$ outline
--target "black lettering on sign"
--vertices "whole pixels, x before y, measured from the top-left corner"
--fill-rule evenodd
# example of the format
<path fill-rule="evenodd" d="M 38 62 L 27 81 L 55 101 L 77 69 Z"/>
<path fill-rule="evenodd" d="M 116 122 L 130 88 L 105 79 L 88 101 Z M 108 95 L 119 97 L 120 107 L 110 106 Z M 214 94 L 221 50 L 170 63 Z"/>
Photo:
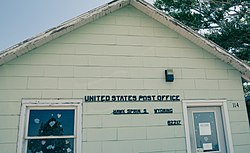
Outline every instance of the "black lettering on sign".
<path fill-rule="evenodd" d="M 160 114 L 173 113 L 173 109 L 172 108 L 166 109 L 161 108 L 159 109 L 154 109 L 154 114 Z"/>
<path fill-rule="evenodd" d="M 127 109 L 127 113 L 125 114 L 149 114 L 147 111 L 147 109 Z"/>
<path fill-rule="evenodd" d="M 125 114 L 125 110 L 123 109 L 119 110 L 113 110 L 113 114 L 115 115 L 120 114 Z"/>
<path fill-rule="evenodd" d="M 113 110 L 112 114 L 116 115 L 125 114 L 149 114 L 147 110 L 148 109 L 126 109 L 128 110 L 122 109 L 118 109 L 120 110 Z"/>
<path fill-rule="evenodd" d="M 168 126 L 181 125 L 181 120 L 168 120 L 167 122 Z"/>
<path fill-rule="evenodd" d="M 93 96 L 85 96 L 85 102 L 175 102 L 180 101 L 180 95 L 138 95 L 140 96 L 134 95 L 100 95 L 97 95 Z"/>

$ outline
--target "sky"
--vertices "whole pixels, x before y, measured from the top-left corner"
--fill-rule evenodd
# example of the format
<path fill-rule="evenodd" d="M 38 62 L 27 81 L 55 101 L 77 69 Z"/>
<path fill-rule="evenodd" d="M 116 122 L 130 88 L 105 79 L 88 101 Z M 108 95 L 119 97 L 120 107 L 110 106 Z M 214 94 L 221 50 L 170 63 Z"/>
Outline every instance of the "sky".
<path fill-rule="evenodd" d="M 1 0 L 0 5 L 0 52 L 14 45 L 27 39 L 37 35 L 70 19 L 90 10 L 107 3 L 113 0 Z M 144 0 L 152 4 L 153 0 Z"/>

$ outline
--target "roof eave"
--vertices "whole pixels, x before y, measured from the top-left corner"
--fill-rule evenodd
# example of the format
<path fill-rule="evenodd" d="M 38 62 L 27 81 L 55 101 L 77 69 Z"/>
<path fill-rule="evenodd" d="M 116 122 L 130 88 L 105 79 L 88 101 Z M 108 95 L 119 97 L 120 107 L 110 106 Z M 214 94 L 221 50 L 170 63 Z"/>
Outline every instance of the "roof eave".
<path fill-rule="evenodd" d="M 44 32 L 39 34 L 36 36 L 23 41 L 5 50 L 1 53 L 0 54 L 0 66 L 32 50 L 46 43 L 63 35 L 78 28 L 79 27 L 96 20 L 101 17 L 113 12 L 116 10 L 129 4 L 130 0 L 114 0 L 110 2 L 85 13 L 65 22 L 58 26 L 50 29 Z"/>
<path fill-rule="evenodd" d="M 131 5 L 132 5 L 143 12 L 156 20 L 161 23 L 167 26 L 181 35 L 194 43 L 217 57 L 223 61 L 229 64 L 235 68 L 241 73 L 242 77 L 248 81 L 250 81 L 250 68 L 248 65 L 237 58 L 230 54 L 222 48 L 213 42 L 208 40 L 190 28 L 186 26 L 177 20 L 169 16 L 168 16 L 163 12 L 159 10 L 150 4 L 142 0 L 131 0 Z"/>
<path fill-rule="evenodd" d="M 242 75 L 242 77 L 248 81 L 250 81 L 250 67 L 246 64 L 240 60 L 230 54 L 216 44 L 206 39 L 190 28 L 184 25 L 178 21 L 171 17 L 167 15 L 150 4 L 142 0 L 113 0 L 113 1 L 83 14 L 63 23 L 58 26 L 48 30 L 36 36 L 26 40 L 14 46 L 7 49 L 0 54 L 0 65 L 1 65 L 22 55 L 29 51 L 42 45 L 67 33 L 77 28 L 95 20 L 129 4 L 133 5 L 135 7 L 151 17 L 156 20 L 170 28 L 191 41 L 197 45 L 201 47 L 217 57 L 223 61 L 231 65 L 239 71 Z"/>

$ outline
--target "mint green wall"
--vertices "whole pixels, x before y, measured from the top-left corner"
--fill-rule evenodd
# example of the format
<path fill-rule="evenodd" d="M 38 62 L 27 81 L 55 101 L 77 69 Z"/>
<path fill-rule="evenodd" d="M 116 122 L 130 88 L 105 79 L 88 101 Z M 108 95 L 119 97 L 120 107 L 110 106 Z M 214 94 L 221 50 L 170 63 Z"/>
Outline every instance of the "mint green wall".
<path fill-rule="evenodd" d="M 250 135 L 248 122 L 242 88 L 240 73 L 233 68 L 192 43 L 173 31 L 132 7 L 128 6 L 102 18 L 48 43 L 0 67 L 0 152 L 7 153 L 15 153 L 21 102 L 22 98 L 82 98 L 86 95 L 97 95 L 104 94 L 108 95 L 147 94 L 180 94 L 182 99 L 227 99 L 235 153 L 247 152 L 250 148 Z M 184 126 L 165 129 L 163 125 L 152 128 L 147 128 L 148 123 L 137 125 L 141 128 L 127 128 L 126 117 L 119 121 L 110 116 L 110 110 L 122 104 L 84 104 L 83 117 L 83 146 L 82 150 L 86 153 L 108 153 L 117 152 L 119 148 L 121 153 L 125 152 L 137 153 L 141 151 L 159 151 L 171 153 L 184 153 L 186 148 Z M 176 80 L 172 83 L 166 83 L 164 79 L 164 70 L 172 67 Z M 182 104 L 178 103 L 171 106 L 177 111 L 171 118 L 178 117 L 183 121 Z M 129 107 L 153 107 L 149 104 L 128 104 Z M 162 138 L 161 134 L 153 133 L 157 131 L 172 131 Z M 144 119 L 149 122 L 153 121 L 154 116 L 151 116 L 151 120 L 142 117 L 134 120 L 140 121 Z M 231 107 L 233 102 L 239 102 L 240 108 Z M 95 108 L 106 108 L 106 111 L 94 112 Z M 95 132 L 104 139 L 98 142 Z M 136 137 L 132 131 L 136 131 L 141 134 Z M 114 121 L 125 125 L 114 125 Z M 148 141 L 145 135 L 152 136 Z M 110 151 L 110 146 L 116 146 Z M 106 116 L 100 118 L 100 114 Z M 145 150 L 145 144 L 149 145 Z M 163 122 L 166 118 L 161 117 Z M 108 140 L 118 140 L 113 142 Z"/>

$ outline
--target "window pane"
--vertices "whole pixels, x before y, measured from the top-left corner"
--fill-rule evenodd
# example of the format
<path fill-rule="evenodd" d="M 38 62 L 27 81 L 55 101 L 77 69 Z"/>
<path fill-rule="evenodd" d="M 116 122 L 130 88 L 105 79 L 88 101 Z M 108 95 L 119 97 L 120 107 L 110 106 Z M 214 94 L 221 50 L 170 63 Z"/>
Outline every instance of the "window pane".
<path fill-rule="evenodd" d="M 74 110 L 30 110 L 29 122 L 28 129 L 28 136 L 55 136 L 70 135 L 74 135 Z"/>
<path fill-rule="evenodd" d="M 74 139 L 42 139 L 44 140 L 39 139 L 37 140 L 28 140 L 28 144 L 27 153 L 73 153 L 74 151 Z"/>
<path fill-rule="evenodd" d="M 214 112 L 196 112 L 198 113 L 193 113 L 195 130 L 196 145 L 198 150 L 199 149 L 201 148 L 205 151 L 203 152 L 215 151 L 219 151 L 219 147 L 217 133 L 215 116 Z"/>

